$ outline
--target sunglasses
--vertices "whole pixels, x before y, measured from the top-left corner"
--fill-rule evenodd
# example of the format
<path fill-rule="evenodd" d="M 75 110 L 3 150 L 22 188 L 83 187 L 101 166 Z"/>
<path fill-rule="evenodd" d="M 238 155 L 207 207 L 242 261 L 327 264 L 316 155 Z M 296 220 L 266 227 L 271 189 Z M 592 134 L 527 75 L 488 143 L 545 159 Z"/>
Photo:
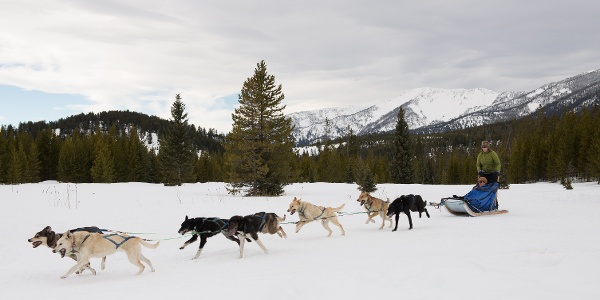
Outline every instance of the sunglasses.
<path fill-rule="evenodd" d="M 479 184 L 483 183 L 486 184 L 488 183 L 485 181 L 478 181 Z"/>
<path fill-rule="evenodd" d="M 489 148 L 487 146 L 483 146 L 481 147 L 482 149 Z"/>

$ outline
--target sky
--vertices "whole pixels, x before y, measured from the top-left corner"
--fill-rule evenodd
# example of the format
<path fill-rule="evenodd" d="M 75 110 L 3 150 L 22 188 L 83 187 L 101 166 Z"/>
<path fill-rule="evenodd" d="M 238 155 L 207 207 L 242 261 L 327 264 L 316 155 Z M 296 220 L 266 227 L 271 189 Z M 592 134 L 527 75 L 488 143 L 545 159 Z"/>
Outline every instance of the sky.
<path fill-rule="evenodd" d="M 244 81 L 253 75 L 256 65 L 264 59 L 268 71 L 283 88 L 285 113 L 350 105 L 370 105 L 395 98 L 414 88 L 485 88 L 496 92 L 533 90 L 544 84 L 600 68 L 600 2 L 592 0 L 554 1 L 483 1 L 479 0 L 433 1 L 349 0 L 316 1 L 234 0 L 222 1 L 94 0 L 18 1 L 0 0 L 0 120 L 1 125 L 32 121 L 54 121 L 74 114 L 112 110 L 131 110 L 168 119 L 176 93 L 181 95 L 191 124 L 224 132 L 231 130 L 231 117 Z"/>
<path fill-rule="evenodd" d="M 284 195 L 279 197 L 246 197 L 227 195 L 224 183 L 200 183 L 171 187 L 148 183 L 74 184 L 47 181 L 34 184 L 0 185 L 0 226 L 5 227 L 0 245 L 0 298 L 5 299 L 84 299 L 88 300 L 127 299 L 161 300 L 166 299 L 392 299 L 497 300 L 564 299 L 595 300 L 600 298 L 598 283 L 600 263 L 600 220 L 597 216 L 600 205 L 597 182 L 573 183 L 574 190 L 567 190 L 557 183 L 514 184 L 498 193 L 500 208 L 508 210 L 507 214 L 476 217 L 453 216 L 444 208 L 427 207 L 431 218 L 412 213 L 413 229 L 409 231 L 408 218 L 400 215 L 397 232 L 392 232 L 389 222 L 380 230 L 382 219 L 376 216 L 375 223 L 366 224 L 366 213 L 356 200 L 360 194 L 354 184 L 303 183 L 286 186 Z M 137 277 L 138 268 L 130 263 L 122 251 L 106 257 L 106 269 L 100 271 L 100 258 L 92 258 L 91 265 L 98 273 L 73 274 L 64 279 L 59 278 L 76 263 L 69 258 L 62 258 L 43 245 L 35 248 L 27 241 L 47 225 L 57 232 L 88 226 L 129 233 L 161 243 L 155 250 L 141 247 L 143 255 L 150 259 L 156 271 L 146 270 Z M 234 215 L 248 215 L 262 211 L 286 215 L 286 222 L 280 225 L 287 234 L 287 240 L 274 235 L 258 234 L 269 253 L 264 253 L 255 242 L 245 243 L 243 258 L 239 258 L 239 246 L 220 234 L 209 238 L 198 260 L 192 260 L 198 249 L 199 240 L 179 250 L 190 235 L 182 236 L 177 233 L 185 217 L 218 217 L 228 219 Z M 472 187 L 468 185 L 379 184 L 372 196 L 393 200 L 403 194 L 418 194 L 428 201 L 437 202 L 454 194 L 465 195 Z M 338 220 L 345 230 L 344 237 L 337 226 L 331 225 L 331 237 L 318 221 L 307 223 L 296 234 L 294 223 L 299 220 L 297 214 L 291 215 L 286 212 L 294 196 L 314 205 L 333 207 L 344 206 Z"/>

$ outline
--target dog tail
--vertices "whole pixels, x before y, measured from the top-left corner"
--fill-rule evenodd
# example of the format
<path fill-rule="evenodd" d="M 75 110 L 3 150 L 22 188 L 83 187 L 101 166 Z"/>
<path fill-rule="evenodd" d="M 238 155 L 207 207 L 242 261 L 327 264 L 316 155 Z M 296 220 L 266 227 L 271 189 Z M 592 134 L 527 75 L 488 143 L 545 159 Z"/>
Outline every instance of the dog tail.
<path fill-rule="evenodd" d="M 144 246 L 151 249 L 154 249 L 158 247 L 160 243 L 160 241 L 158 241 L 154 244 L 151 244 L 147 242 L 143 239 L 140 238 L 140 243 Z"/>
<path fill-rule="evenodd" d="M 286 216 L 285 213 L 283 217 L 281 217 L 277 216 L 277 220 L 280 222 L 282 222 L 286 220 Z"/>
<path fill-rule="evenodd" d="M 337 212 L 339 212 L 345 205 L 345 203 L 340 206 L 336 208 L 333 208 L 332 211 Z"/>

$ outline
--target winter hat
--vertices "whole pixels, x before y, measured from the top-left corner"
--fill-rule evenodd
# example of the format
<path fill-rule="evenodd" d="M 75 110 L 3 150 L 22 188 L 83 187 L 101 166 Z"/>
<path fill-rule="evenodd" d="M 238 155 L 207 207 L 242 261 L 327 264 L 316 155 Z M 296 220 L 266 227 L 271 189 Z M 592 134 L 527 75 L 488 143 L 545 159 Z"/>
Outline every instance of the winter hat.
<path fill-rule="evenodd" d="M 490 146 L 490 145 L 488 141 L 482 141 L 481 145 L 482 149 L 483 147 L 487 147 L 489 150 Z"/>

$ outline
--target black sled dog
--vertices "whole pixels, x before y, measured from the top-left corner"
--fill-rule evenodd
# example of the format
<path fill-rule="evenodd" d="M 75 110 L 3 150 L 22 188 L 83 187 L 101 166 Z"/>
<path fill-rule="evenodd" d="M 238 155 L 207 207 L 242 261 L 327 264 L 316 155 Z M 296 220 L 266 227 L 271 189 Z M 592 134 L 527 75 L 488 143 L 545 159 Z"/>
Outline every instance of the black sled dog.
<path fill-rule="evenodd" d="M 391 231 L 396 231 L 398 227 L 398 222 L 400 213 L 404 212 L 407 216 L 409 221 L 409 230 L 413 229 L 413 225 L 411 215 L 411 211 L 415 212 L 419 211 L 419 218 L 421 218 L 422 213 L 425 212 L 428 218 L 431 218 L 426 208 L 426 201 L 424 201 L 420 195 L 415 195 L 411 194 L 409 195 L 403 195 L 395 199 L 388 207 L 387 216 L 391 218 L 391 216 L 395 215 L 395 220 L 396 224 L 394 229 Z"/>
<path fill-rule="evenodd" d="M 239 246 L 240 242 L 239 239 L 234 236 L 228 236 L 226 232 L 229 221 L 227 219 L 213 218 L 205 218 L 201 217 L 195 218 L 189 218 L 186 216 L 180 227 L 179 232 L 182 235 L 189 233 L 193 234 L 191 238 L 182 245 L 179 249 L 183 249 L 195 241 L 200 237 L 200 244 L 195 256 L 191 259 L 198 259 L 207 241 L 207 239 L 220 233 L 223 233 L 227 239 L 236 242 Z"/>

